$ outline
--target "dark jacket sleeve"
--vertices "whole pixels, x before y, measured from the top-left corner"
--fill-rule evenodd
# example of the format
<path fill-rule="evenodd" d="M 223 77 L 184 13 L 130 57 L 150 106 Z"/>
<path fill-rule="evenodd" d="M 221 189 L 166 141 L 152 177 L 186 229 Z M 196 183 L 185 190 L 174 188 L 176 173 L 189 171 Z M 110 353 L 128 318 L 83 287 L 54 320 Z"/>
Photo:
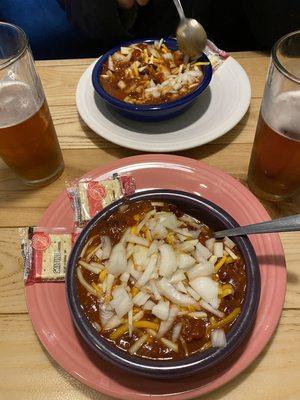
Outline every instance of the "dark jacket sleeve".
<path fill-rule="evenodd" d="M 133 25 L 136 15 L 136 10 L 123 10 L 119 8 L 116 0 L 63 0 L 61 3 L 65 10 L 68 18 L 71 23 L 82 31 L 88 36 L 94 39 L 98 39 L 107 44 L 113 43 L 118 40 L 122 40 L 130 38 L 129 29 Z"/>

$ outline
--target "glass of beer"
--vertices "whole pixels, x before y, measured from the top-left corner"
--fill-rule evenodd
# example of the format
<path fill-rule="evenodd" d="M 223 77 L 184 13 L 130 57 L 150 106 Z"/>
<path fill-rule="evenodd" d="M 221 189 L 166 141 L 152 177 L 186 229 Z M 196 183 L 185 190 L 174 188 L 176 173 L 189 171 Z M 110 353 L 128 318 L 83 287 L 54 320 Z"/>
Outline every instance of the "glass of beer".
<path fill-rule="evenodd" d="M 32 186 L 40 186 L 45 185 L 56 179 L 63 172 L 64 164 L 57 137 L 39 77 L 36 72 L 33 59 L 25 33 L 19 27 L 6 23 L 0 23 L 0 155 L 4 161 L 21 179 L 26 184 Z"/>
<path fill-rule="evenodd" d="M 248 173 L 248 184 L 250 188 L 257 196 L 270 201 L 282 201 L 300 190 L 300 30 L 291 33 L 279 39 L 272 49 L 271 59 L 257 126 Z"/>

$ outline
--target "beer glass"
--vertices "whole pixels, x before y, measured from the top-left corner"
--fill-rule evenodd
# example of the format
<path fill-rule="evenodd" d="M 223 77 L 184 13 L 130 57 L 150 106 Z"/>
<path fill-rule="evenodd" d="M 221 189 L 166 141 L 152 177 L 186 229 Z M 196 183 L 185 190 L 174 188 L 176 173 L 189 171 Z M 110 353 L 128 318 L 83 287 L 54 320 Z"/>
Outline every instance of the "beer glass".
<path fill-rule="evenodd" d="M 6 23 L 0 23 L 0 155 L 4 161 L 21 179 L 26 184 L 32 186 L 41 186 L 49 183 L 57 178 L 63 172 L 64 164 L 61 151 L 40 80 L 35 69 L 32 55 L 25 34 L 19 27 Z"/>
<path fill-rule="evenodd" d="M 296 193 L 300 188 L 300 30 L 283 36 L 274 46 L 271 53 L 271 60 L 259 116 L 248 173 L 248 184 L 250 188 L 257 196 L 270 201 L 280 201 Z"/>

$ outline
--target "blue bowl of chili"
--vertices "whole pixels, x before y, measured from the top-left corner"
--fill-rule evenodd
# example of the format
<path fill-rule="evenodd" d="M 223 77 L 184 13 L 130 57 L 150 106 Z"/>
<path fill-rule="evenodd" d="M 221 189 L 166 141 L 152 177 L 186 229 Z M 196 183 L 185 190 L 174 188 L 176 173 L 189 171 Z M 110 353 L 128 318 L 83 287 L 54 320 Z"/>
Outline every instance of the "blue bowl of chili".
<path fill-rule="evenodd" d="M 151 190 L 137 193 L 125 199 L 121 199 L 107 207 L 93 218 L 82 231 L 74 246 L 69 259 L 66 277 L 66 290 L 68 306 L 74 323 L 85 341 L 96 354 L 118 367 L 130 372 L 158 379 L 176 379 L 196 373 L 206 373 L 217 370 L 220 366 L 230 364 L 231 357 L 237 352 L 242 350 L 243 345 L 246 341 L 255 321 L 260 295 L 260 273 L 257 258 L 250 241 L 247 237 L 236 237 L 234 241 L 244 262 L 247 279 L 246 288 L 241 311 L 234 323 L 226 334 L 227 340 L 225 347 L 219 348 L 209 348 L 204 351 L 200 351 L 181 359 L 165 360 L 144 358 L 133 355 L 119 348 L 109 340 L 99 334 L 88 318 L 79 299 L 76 269 L 82 251 L 87 242 L 95 233 L 98 227 L 110 216 L 114 215 L 122 205 L 143 201 L 162 201 L 176 206 L 185 212 L 208 226 L 215 231 L 238 226 L 235 220 L 222 209 L 210 201 L 195 195 L 180 191 L 160 189 L 162 190 Z"/>
<path fill-rule="evenodd" d="M 137 39 L 123 43 L 120 45 L 113 48 L 99 58 L 94 67 L 92 73 L 92 84 L 98 96 L 108 104 L 111 108 L 127 118 L 143 121 L 157 121 L 170 119 L 186 111 L 200 96 L 202 92 L 206 89 L 210 82 L 212 77 L 212 67 L 210 61 L 203 52 L 202 56 L 196 61 L 201 62 L 208 63 L 207 65 L 203 65 L 202 68 L 203 78 L 195 90 L 189 92 L 176 100 L 152 104 L 131 104 L 112 96 L 103 88 L 100 81 L 100 77 L 104 65 L 115 52 L 119 51 L 121 46 L 126 47 L 133 44 L 138 44 L 142 43 L 153 44 L 157 39 L 151 38 L 146 39 Z M 174 51 L 178 49 L 177 43 L 176 39 L 166 38 L 162 40 L 170 50 Z"/>

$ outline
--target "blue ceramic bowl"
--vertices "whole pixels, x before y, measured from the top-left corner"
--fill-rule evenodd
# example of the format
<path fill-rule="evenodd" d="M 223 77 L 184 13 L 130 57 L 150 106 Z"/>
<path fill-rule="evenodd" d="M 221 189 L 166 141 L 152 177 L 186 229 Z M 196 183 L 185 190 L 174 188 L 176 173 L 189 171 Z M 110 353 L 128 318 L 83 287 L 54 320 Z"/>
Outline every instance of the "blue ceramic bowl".
<path fill-rule="evenodd" d="M 124 116 L 134 120 L 147 121 L 158 121 L 172 118 L 180 114 L 190 107 L 193 103 L 210 83 L 212 76 L 212 69 L 211 64 L 203 67 L 203 79 L 199 86 L 191 93 L 184 96 L 177 100 L 166 103 L 151 105 L 134 105 L 119 100 L 109 95 L 102 87 L 99 78 L 101 74 L 103 65 L 107 60 L 109 56 L 120 50 L 120 46 L 127 46 L 131 44 L 144 42 L 149 43 L 153 43 L 155 39 L 137 39 L 124 43 L 112 49 L 103 55 L 96 63 L 93 69 L 92 76 L 92 82 L 95 90 L 100 97 L 112 108 Z M 178 48 L 176 39 L 164 39 L 164 43 L 172 50 L 176 50 Z M 200 61 L 210 62 L 204 53 L 199 60 Z"/>
<path fill-rule="evenodd" d="M 164 189 L 140 192 L 111 204 L 93 218 L 81 232 L 70 255 L 66 276 L 66 289 L 68 306 L 73 320 L 79 332 L 91 349 L 104 359 L 127 371 L 158 379 L 175 379 L 199 372 L 204 373 L 230 362 L 229 356 L 235 354 L 246 339 L 255 321 L 260 295 L 260 275 L 258 263 L 253 247 L 247 237 L 238 237 L 234 239 L 245 261 L 247 277 L 247 288 L 242 311 L 227 335 L 227 345 L 223 348 L 212 348 L 181 360 L 171 361 L 151 360 L 138 357 L 121 350 L 98 334 L 84 314 L 78 300 L 76 280 L 76 272 L 77 262 L 83 248 L 96 226 L 113 213 L 124 203 L 145 200 L 164 201 L 175 204 L 182 210 L 208 225 L 215 231 L 238 226 L 234 219 L 219 207 L 209 201 L 202 198 L 185 192 Z"/>

